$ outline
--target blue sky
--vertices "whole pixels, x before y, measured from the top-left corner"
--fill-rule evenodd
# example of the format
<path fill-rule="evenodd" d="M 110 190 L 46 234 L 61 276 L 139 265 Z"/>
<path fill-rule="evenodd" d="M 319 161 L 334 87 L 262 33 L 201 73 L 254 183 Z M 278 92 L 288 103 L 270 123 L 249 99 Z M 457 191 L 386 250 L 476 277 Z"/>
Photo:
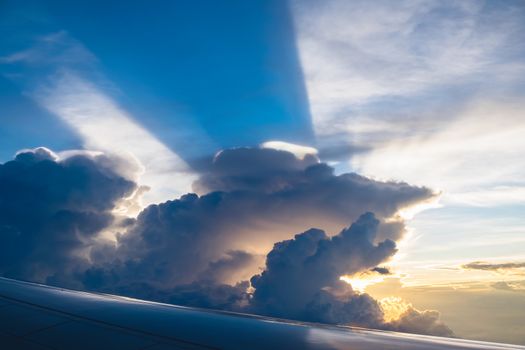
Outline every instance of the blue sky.
<path fill-rule="evenodd" d="M 271 139 L 310 144 L 314 142 L 305 88 L 295 43 L 295 36 L 291 15 L 284 1 L 261 1 L 248 4 L 243 1 L 232 1 L 226 7 L 212 1 L 181 2 L 174 1 L 153 7 L 146 3 L 108 5 L 105 1 L 74 4 L 64 1 L 30 2 L 21 6 L 15 2 L 3 4 L 2 34 L 8 41 L 2 48 L 2 57 L 37 44 L 39 37 L 61 32 L 63 42 L 55 45 L 43 45 L 41 54 L 58 55 L 70 45 L 81 46 L 86 53 L 75 62 L 58 62 L 58 64 L 74 65 L 86 79 L 103 80 L 110 95 L 142 125 L 188 160 L 194 157 L 212 154 L 221 148 L 255 145 Z M 14 71 L 23 76 L 18 85 L 4 76 L 2 80 L 6 110 L 17 117 L 6 118 L 12 125 L 8 129 L 24 131 L 25 122 L 19 115 L 30 115 L 34 120 L 45 119 L 42 126 L 61 139 L 54 140 L 52 145 L 61 148 L 75 147 L 79 145 L 50 115 L 34 110 L 16 112 L 16 108 L 24 108 L 33 103 L 19 93 L 46 79 L 46 75 L 59 68 L 56 61 L 52 60 L 46 64 L 28 64 L 20 70 L 12 67 L 3 67 L 4 72 Z M 33 144 L 40 141 L 27 131 L 17 136 L 16 142 L 26 139 Z M 2 147 L 4 159 L 8 159 L 16 149 L 11 142 Z M 201 137 L 192 137 L 199 132 Z"/>
<path fill-rule="evenodd" d="M 134 159 L 142 172 L 137 181 L 152 188 L 144 195 L 144 204 L 159 203 L 191 191 L 193 182 L 206 171 L 211 157 L 221 150 L 237 147 L 256 147 L 270 141 L 265 147 L 284 148 L 300 155 L 315 153 L 340 173 L 353 171 L 375 180 L 393 180 L 430 188 L 440 195 L 399 212 L 410 228 L 391 264 L 405 286 L 474 282 L 522 281 L 523 271 L 468 271 L 460 266 L 476 260 L 497 263 L 525 261 L 525 160 L 525 3 L 521 1 L 383 1 L 305 0 L 225 1 L 201 0 L 156 2 L 60 1 L 5 1 L 0 4 L 0 162 L 7 162 L 21 149 L 45 146 L 58 153 L 78 149 L 120 154 Z"/>

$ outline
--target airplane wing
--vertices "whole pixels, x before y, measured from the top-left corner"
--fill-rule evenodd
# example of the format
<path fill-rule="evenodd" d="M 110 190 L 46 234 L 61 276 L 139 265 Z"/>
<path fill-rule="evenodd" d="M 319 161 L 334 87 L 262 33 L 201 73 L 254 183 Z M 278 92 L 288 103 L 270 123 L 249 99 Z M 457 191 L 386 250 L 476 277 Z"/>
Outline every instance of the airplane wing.
<path fill-rule="evenodd" d="M 110 295 L 76 291 L 8 279 L 0 277 L 0 349 L 7 349 L 138 349 L 160 350 L 171 349 L 299 349 L 364 350 L 387 349 L 391 350 L 438 349 L 525 349 L 521 346 L 416 335 L 374 330 L 303 323 L 248 315 L 176 306 Z"/>

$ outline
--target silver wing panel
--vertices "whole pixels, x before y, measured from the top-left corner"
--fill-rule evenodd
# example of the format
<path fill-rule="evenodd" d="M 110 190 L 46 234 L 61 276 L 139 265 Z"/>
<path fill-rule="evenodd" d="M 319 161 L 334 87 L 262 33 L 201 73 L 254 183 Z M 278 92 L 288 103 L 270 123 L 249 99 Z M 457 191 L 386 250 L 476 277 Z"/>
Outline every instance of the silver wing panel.
<path fill-rule="evenodd" d="M 343 327 L 317 325 L 232 313 L 189 308 L 108 295 L 67 290 L 43 285 L 0 278 L 0 349 L 148 349 L 153 350 L 176 349 L 340 349 L 362 350 L 387 349 L 391 350 L 436 349 L 525 349 L 521 346 L 490 343 Z"/>

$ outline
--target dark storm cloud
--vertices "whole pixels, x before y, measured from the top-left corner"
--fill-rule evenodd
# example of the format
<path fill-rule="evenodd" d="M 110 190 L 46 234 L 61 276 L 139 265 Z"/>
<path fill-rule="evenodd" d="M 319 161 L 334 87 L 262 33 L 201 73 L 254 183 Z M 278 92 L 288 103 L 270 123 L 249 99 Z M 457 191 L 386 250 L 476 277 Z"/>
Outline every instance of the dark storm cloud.
<path fill-rule="evenodd" d="M 208 193 L 214 191 L 228 192 L 230 197 L 242 198 L 243 205 L 251 207 L 250 211 L 261 217 L 269 215 L 274 223 L 285 222 L 287 231 L 300 231 L 312 227 L 321 227 L 332 234 L 336 233 L 367 211 L 374 212 L 378 218 L 390 218 L 400 209 L 429 199 L 435 195 L 428 188 L 411 186 L 401 182 L 384 182 L 376 181 L 351 173 L 335 175 L 332 167 L 320 162 L 315 156 L 308 155 L 303 159 L 299 159 L 289 152 L 271 149 L 246 148 L 221 151 L 208 169 L 194 185 L 198 193 Z M 401 227 L 385 226 L 380 237 L 398 239 L 392 235 L 403 231 Z M 253 203 L 261 204 L 256 208 Z M 302 228 L 296 221 L 303 223 Z"/>
<path fill-rule="evenodd" d="M 262 149 L 254 148 L 235 148 L 221 151 L 216 155 L 207 171 L 192 185 L 197 193 L 205 193 L 216 191 L 255 190 L 262 192 L 274 192 L 286 188 L 299 180 L 299 176 L 307 167 L 319 163 L 318 158 L 312 155 L 306 155 L 304 159 L 299 159 L 290 152 L 266 148 Z"/>
<path fill-rule="evenodd" d="M 419 311 L 410 306 L 397 320 L 389 322 L 385 321 L 384 312 L 378 302 L 369 295 L 354 292 L 350 286 L 340 280 L 340 275 L 352 275 L 373 270 L 379 273 L 389 273 L 388 269 L 373 267 L 388 260 L 396 252 L 395 243 L 388 239 L 375 244 L 379 223 L 372 213 L 366 213 L 348 228 L 330 239 L 322 230 L 312 229 L 297 235 L 292 239 L 277 243 L 267 257 L 265 270 L 259 275 L 252 277 L 251 282 L 255 289 L 248 308 L 252 312 L 272 316 L 315 322 L 338 324 L 346 324 L 406 332 L 445 336 L 452 336 L 453 332 L 439 320 L 439 313 L 435 311 Z"/>
<path fill-rule="evenodd" d="M 239 148 L 220 152 L 214 159 L 211 166 L 194 185 L 196 193 L 206 193 L 214 191 L 236 192 L 245 191 L 272 194 L 279 194 L 282 199 L 299 201 L 303 201 L 324 210 L 328 209 L 336 215 L 340 213 L 344 216 L 344 224 L 339 229 L 349 224 L 348 211 L 352 210 L 354 214 L 351 220 L 355 220 L 359 215 L 367 211 L 372 211 L 384 218 L 393 215 L 399 208 L 420 202 L 433 196 L 432 192 L 426 188 L 412 186 L 401 182 L 379 182 L 351 173 L 335 176 L 333 168 L 324 163 L 320 163 L 314 155 L 306 155 L 304 159 L 299 159 L 291 153 L 282 150 L 251 148 Z"/>
<path fill-rule="evenodd" d="M 168 302 L 173 304 L 180 305 L 218 309 L 241 312 L 246 311 L 246 306 L 249 302 L 249 294 L 247 290 L 249 286 L 249 282 L 245 280 L 234 285 L 223 284 L 206 281 L 200 281 L 189 284 L 178 286 L 169 291 Z"/>
<path fill-rule="evenodd" d="M 216 156 L 213 163 L 194 187 L 210 192 L 203 195 L 187 194 L 176 200 L 149 206 L 143 210 L 132 225 L 118 239 L 118 247 L 113 251 L 105 246 L 106 255 L 116 258 L 107 265 L 112 274 L 124 276 L 118 283 L 146 284 L 168 288 L 201 280 L 204 275 L 219 282 L 224 282 L 220 275 L 235 274 L 237 270 L 248 270 L 252 274 L 257 272 L 256 265 L 236 262 L 230 255 L 232 251 L 243 251 L 252 254 L 267 254 L 274 242 L 289 238 L 290 232 L 299 232 L 312 227 L 321 227 L 328 232 L 338 231 L 367 211 L 373 211 L 380 221 L 392 216 L 401 208 L 429 198 L 433 195 L 429 189 L 393 182 L 379 182 L 354 174 L 334 175 L 332 168 L 313 157 L 299 159 L 289 152 L 266 149 L 239 148 L 222 152 Z M 374 237 L 378 240 L 397 240 L 404 231 L 403 222 L 394 222 L 383 223 Z M 328 253 L 322 247 L 319 254 L 338 254 L 335 250 Z M 99 254 L 100 250 L 94 249 L 92 254 Z M 227 265 L 228 273 L 223 272 Z"/>
<path fill-rule="evenodd" d="M 257 263 L 256 258 L 252 254 L 242 251 L 229 251 L 226 256 L 209 263 L 207 268 L 202 275 L 200 279 L 218 281 L 228 281 L 235 272 L 255 263 Z"/>
<path fill-rule="evenodd" d="M 386 240 L 375 244 L 379 222 L 371 212 L 363 215 L 347 229 L 330 239 L 322 230 L 312 229 L 298 235 L 293 239 L 277 243 L 267 257 L 266 268 L 262 274 L 255 276 L 250 280 L 255 290 L 251 304 L 258 313 L 268 313 L 274 316 L 322 321 L 315 318 L 318 313 L 309 311 L 307 306 L 315 301 L 324 288 L 333 288 L 340 284 L 339 278 L 343 275 L 349 275 L 368 270 L 385 261 L 396 253 L 395 243 L 391 240 Z"/>
<path fill-rule="evenodd" d="M 0 272 L 6 276 L 43 281 L 47 277 L 71 265 L 71 261 L 81 260 L 82 250 L 89 246 L 97 233 L 112 222 L 111 210 L 119 199 L 131 193 L 135 187 L 134 183 L 115 174 L 106 166 L 111 162 L 103 156 L 76 155 L 59 161 L 57 156 L 45 148 L 36 149 L 20 152 L 13 161 L 0 165 Z"/>
<path fill-rule="evenodd" d="M 83 278 L 84 287 L 86 290 L 109 293 L 147 300 L 186 306 L 244 312 L 249 301 L 249 295 L 248 291 L 249 281 L 242 281 L 231 285 L 208 280 L 201 280 L 186 284 L 182 284 L 169 288 L 152 283 L 142 282 L 122 281 L 126 276 L 114 274 L 108 274 L 108 270 L 102 269 L 91 268 L 84 273 Z M 119 281 L 125 283 L 117 283 Z"/>
<path fill-rule="evenodd" d="M 333 169 L 312 155 L 301 159 L 286 151 L 242 148 L 220 152 L 194 186 L 202 195 L 188 194 L 172 201 L 148 206 L 136 218 L 118 219 L 112 211 L 116 205 L 128 202 L 131 194 L 138 189 L 135 183 L 118 174 L 126 173 L 126 162 L 102 155 L 72 154 L 62 160 L 45 148 L 21 152 L 14 161 L 0 165 L 0 273 L 9 276 L 184 305 L 248 312 L 318 322 L 353 324 L 370 327 L 410 330 L 413 324 L 427 324 L 417 331 L 436 335 L 437 316 L 415 310 L 396 324 L 384 322 L 383 312 L 378 302 L 368 295 L 354 292 L 351 287 L 339 280 L 339 276 L 366 273 L 388 274 L 388 269 L 379 266 L 396 253 L 395 242 L 405 232 L 401 219 L 392 220 L 398 210 L 434 196 L 428 189 L 395 182 L 379 182 L 354 174 L 335 175 Z M 110 227 L 117 232 L 116 244 L 100 240 L 99 234 Z M 266 264 L 261 274 L 262 258 L 267 253 Z M 290 233 L 303 232 L 292 238 Z"/>
<path fill-rule="evenodd" d="M 461 266 L 464 269 L 477 270 L 481 270 L 499 272 L 516 272 L 520 270 L 525 269 L 525 262 L 519 262 L 497 263 L 490 263 L 479 261 L 475 261 Z"/>
<path fill-rule="evenodd" d="M 378 302 L 368 294 L 361 294 L 352 292 L 351 288 L 347 288 L 351 290 L 343 295 L 337 296 L 330 292 L 323 290 L 318 291 L 310 302 L 305 307 L 303 318 L 308 321 L 332 324 L 348 325 L 379 329 L 386 329 L 383 312 Z M 344 286 L 339 287 L 343 290 Z M 345 282 L 337 282 L 342 284 Z"/>

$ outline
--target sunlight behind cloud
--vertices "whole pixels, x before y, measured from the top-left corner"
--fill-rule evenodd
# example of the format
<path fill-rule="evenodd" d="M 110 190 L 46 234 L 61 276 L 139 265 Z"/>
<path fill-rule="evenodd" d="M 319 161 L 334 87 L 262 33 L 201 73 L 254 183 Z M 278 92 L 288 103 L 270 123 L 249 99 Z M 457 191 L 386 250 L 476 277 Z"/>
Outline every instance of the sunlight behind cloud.
<path fill-rule="evenodd" d="M 423 211 L 430 209 L 439 208 L 442 206 L 439 202 L 440 197 L 437 194 L 436 196 L 427 201 L 411 206 L 403 208 L 396 214 L 404 220 L 410 220 L 414 218 L 414 216 Z"/>
<path fill-rule="evenodd" d="M 378 274 L 368 273 L 365 272 L 354 276 L 349 276 L 345 275 L 340 277 L 340 280 L 345 282 L 351 285 L 353 290 L 360 293 L 364 293 L 367 287 L 381 282 L 384 280 L 384 276 Z"/>
<path fill-rule="evenodd" d="M 391 321 L 397 319 L 411 307 L 411 304 L 405 301 L 399 297 L 387 297 L 380 300 L 379 299 L 379 303 L 384 313 L 385 322 Z"/>
<path fill-rule="evenodd" d="M 304 146 L 281 141 L 268 141 L 261 144 L 261 148 L 268 148 L 285 151 L 293 153 L 297 157 L 301 159 L 308 155 L 318 155 L 318 150 L 312 147 Z"/>

